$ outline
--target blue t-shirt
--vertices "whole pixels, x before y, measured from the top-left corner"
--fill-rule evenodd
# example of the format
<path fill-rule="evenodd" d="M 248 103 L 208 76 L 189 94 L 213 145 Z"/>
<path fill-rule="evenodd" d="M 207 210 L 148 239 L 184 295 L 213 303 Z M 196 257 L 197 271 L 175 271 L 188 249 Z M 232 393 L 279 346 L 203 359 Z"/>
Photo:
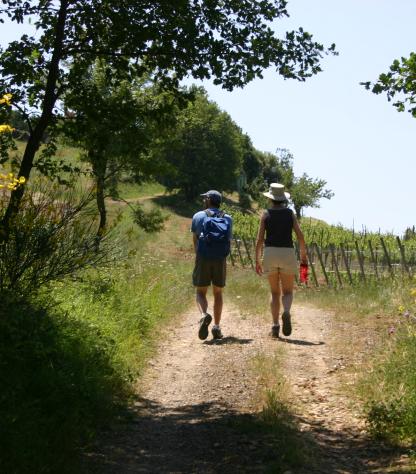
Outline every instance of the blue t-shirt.
<path fill-rule="evenodd" d="M 205 211 L 200 211 L 195 214 L 194 215 L 192 219 L 191 230 L 194 233 L 199 237 L 202 231 L 202 224 L 204 219 L 207 215 Z M 224 214 L 224 218 L 228 220 L 229 224 L 229 238 L 231 241 L 232 235 L 232 218 L 228 214 Z M 209 210 L 215 213 L 219 212 L 219 208 L 209 208 Z"/>

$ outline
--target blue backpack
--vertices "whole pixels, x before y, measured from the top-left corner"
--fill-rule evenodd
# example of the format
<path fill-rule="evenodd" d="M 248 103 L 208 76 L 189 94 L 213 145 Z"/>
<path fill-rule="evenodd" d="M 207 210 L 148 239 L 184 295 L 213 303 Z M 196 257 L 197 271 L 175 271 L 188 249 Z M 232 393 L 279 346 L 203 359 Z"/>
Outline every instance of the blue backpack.
<path fill-rule="evenodd" d="M 198 253 L 204 257 L 212 259 L 221 259 L 227 257 L 230 252 L 230 246 L 229 233 L 230 223 L 223 211 L 216 212 L 216 213 L 206 209 L 206 216 L 202 224 L 202 229 L 198 241 L 198 245 L 197 249 Z"/>

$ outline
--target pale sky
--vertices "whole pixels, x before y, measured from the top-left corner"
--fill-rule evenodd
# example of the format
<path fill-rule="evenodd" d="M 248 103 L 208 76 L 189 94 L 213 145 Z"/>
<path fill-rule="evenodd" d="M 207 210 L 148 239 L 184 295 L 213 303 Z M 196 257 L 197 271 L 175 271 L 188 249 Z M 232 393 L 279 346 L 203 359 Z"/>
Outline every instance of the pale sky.
<path fill-rule="evenodd" d="M 230 93 L 207 82 L 203 83 L 211 99 L 230 114 L 237 123 L 252 139 L 254 146 L 260 150 L 274 152 L 278 148 L 289 148 L 295 157 L 295 172 L 325 179 L 336 195 L 329 201 L 323 199 L 320 209 L 307 209 L 305 215 L 319 218 L 333 224 L 340 223 L 358 230 L 365 226 L 370 230 L 394 231 L 399 234 L 408 226 L 416 224 L 414 209 L 416 200 L 415 176 L 416 172 L 416 120 L 407 113 L 398 113 L 383 95 L 377 96 L 365 90 L 358 82 L 377 79 L 379 74 L 387 71 L 393 60 L 416 50 L 416 0 L 295 0 L 289 0 L 288 9 L 291 17 L 275 23 L 276 31 L 283 31 L 301 26 L 314 35 L 315 40 L 328 45 L 335 42 L 340 55 L 325 57 L 322 62 L 325 71 L 303 83 L 282 79 L 271 70 L 266 72 L 263 80 L 256 80 L 244 88 Z M 3 47 L 8 41 L 16 38 L 16 26 L 0 25 L 0 43 Z"/>

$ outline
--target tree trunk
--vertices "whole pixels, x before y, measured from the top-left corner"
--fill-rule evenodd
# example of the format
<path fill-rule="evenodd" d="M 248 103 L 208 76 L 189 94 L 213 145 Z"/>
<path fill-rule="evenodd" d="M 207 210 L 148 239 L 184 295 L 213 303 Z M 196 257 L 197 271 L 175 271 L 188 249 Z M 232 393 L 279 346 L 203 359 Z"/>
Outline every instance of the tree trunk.
<path fill-rule="evenodd" d="M 41 144 L 42 138 L 47 128 L 50 124 L 53 114 L 53 109 L 58 98 L 56 89 L 59 77 L 59 64 L 61 60 L 65 26 L 67 16 L 68 0 L 61 0 L 56 27 L 55 37 L 52 57 L 50 63 L 42 106 L 42 112 L 39 120 L 36 126 L 31 133 L 27 144 L 25 150 L 19 171 L 18 177 L 23 177 L 28 181 L 33 165 L 35 155 Z M 0 225 L 0 240 L 7 240 L 9 235 L 10 223 L 12 219 L 18 213 L 24 192 L 24 187 L 20 186 L 16 191 L 12 192 L 9 203 L 2 221 Z"/>
<path fill-rule="evenodd" d="M 93 172 L 96 180 L 96 198 L 97 206 L 100 218 L 96 236 L 97 238 L 97 248 L 99 245 L 99 243 L 106 229 L 107 221 L 107 216 L 105 202 L 105 182 L 107 167 L 107 160 L 95 152 L 89 150 L 88 156 L 93 168 Z"/>
<path fill-rule="evenodd" d="M 301 213 L 302 207 L 300 206 L 296 206 L 295 204 L 294 208 L 295 206 L 295 211 L 297 219 L 300 220 L 302 216 Z"/>

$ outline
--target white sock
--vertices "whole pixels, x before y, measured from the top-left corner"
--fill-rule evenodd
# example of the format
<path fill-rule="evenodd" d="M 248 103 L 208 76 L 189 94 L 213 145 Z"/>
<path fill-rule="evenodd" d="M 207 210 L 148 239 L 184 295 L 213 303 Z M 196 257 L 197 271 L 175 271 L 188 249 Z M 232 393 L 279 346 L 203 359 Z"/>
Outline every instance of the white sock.
<path fill-rule="evenodd" d="M 213 329 L 220 329 L 220 326 L 215 324 L 213 325 Z"/>

